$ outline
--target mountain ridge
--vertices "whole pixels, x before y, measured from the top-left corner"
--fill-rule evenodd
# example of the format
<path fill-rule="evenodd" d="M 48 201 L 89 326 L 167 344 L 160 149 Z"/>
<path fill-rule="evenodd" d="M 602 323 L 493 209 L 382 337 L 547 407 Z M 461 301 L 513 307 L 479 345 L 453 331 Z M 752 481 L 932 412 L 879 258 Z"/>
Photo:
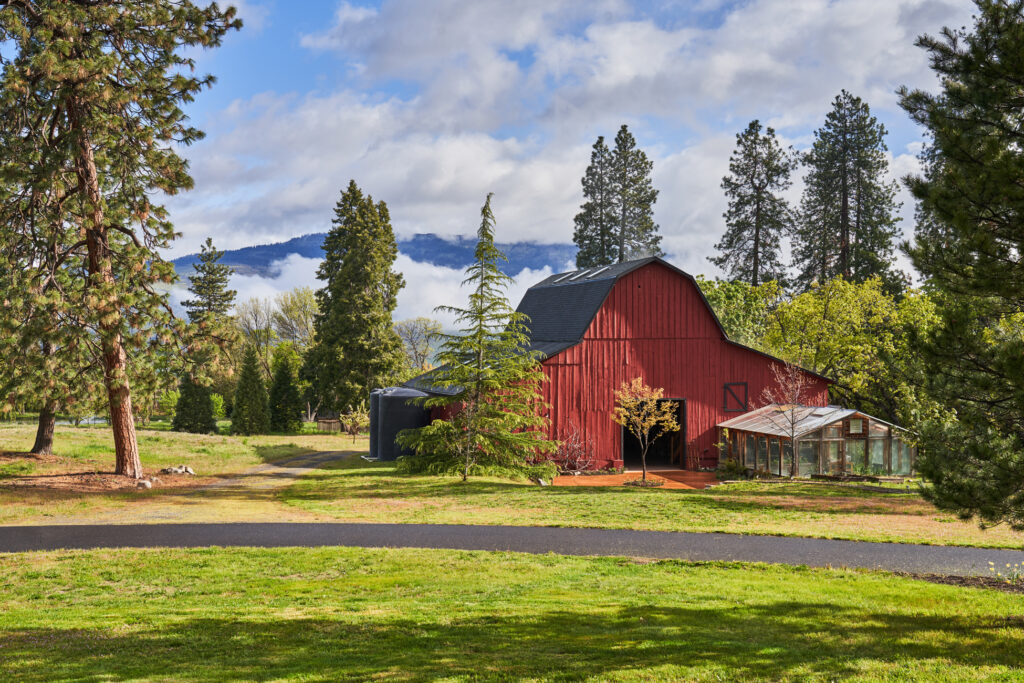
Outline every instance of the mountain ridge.
<path fill-rule="evenodd" d="M 280 270 L 275 264 L 293 254 L 308 258 L 323 258 L 322 244 L 326 233 L 311 233 L 280 242 L 257 245 L 224 251 L 220 262 L 234 268 L 237 274 L 270 278 L 279 274 Z M 443 238 L 431 233 L 419 233 L 410 238 L 397 240 L 399 252 L 415 261 L 453 269 L 462 269 L 473 262 L 476 239 L 467 237 Z M 515 275 L 525 269 L 538 270 L 548 266 L 557 272 L 563 270 L 575 260 L 576 245 L 562 243 L 540 244 L 533 242 L 515 242 L 497 244 L 509 259 L 502 269 L 506 274 Z M 190 254 L 171 260 L 180 274 L 198 261 L 198 254 Z"/>

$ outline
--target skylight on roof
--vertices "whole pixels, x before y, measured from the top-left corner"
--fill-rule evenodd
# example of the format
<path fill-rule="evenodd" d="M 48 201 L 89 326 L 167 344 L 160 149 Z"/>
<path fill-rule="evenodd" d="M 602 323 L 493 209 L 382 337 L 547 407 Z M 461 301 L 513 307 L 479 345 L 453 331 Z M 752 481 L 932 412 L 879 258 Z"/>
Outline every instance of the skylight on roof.
<path fill-rule="evenodd" d="M 601 273 L 609 269 L 611 267 L 609 266 L 604 266 L 591 273 L 588 277 L 588 278 L 592 278 Z"/>
<path fill-rule="evenodd" d="M 576 273 L 578 271 L 573 271 L 563 275 L 555 280 L 554 279 L 554 283 L 558 283 L 568 278 Z"/>
<path fill-rule="evenodd" d="M 586 269 L 582 271 L 570 278 L 570 280 L 576 280 L 586 276 L 590 269 Z"/>

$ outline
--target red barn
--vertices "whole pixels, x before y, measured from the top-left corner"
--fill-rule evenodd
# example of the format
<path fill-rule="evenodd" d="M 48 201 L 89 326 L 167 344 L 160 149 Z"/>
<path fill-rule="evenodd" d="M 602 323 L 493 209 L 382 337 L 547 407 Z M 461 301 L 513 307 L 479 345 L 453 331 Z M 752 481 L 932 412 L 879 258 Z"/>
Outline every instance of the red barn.
<path fill-rule="evenodd" d="M 638 455 L 635 440 L 613 422 L 614 392 L 625 382 L 641 376 L 649 386 L 664 388 L 664 397 L 679 401 L 681 432 L 655 442 L 648 456 L 648 464 L 713 467 L 717 464 L 716 424 L 758 406 L 763 390 L 774 382 L 771 366 L 779 360 L 730 340 L 693 277 L 657 257 L 554 275 L 529 288 L 517 309 L 530 317 L 532 348 L 545 356 L 542 365 L 549 380 L 543 387 L 545 400 L 551 407 L 550 438 L 562 440 L 575 430 L 592 444 L 597 468 L 630 466 Z M 810 405 L 827 405 L 828 379 L 810 372 L 813 383 Z"/>

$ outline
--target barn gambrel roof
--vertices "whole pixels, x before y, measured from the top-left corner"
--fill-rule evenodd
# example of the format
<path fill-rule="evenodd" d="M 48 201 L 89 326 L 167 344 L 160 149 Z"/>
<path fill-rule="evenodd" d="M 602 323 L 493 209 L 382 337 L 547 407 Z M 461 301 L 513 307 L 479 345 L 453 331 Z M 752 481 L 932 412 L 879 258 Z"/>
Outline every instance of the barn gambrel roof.
<path fill-rule="evenodd" d="M 527 326 L 530 331 L 530 350 L 538 352 L 547 358 L 581 343 L 587 330 L 618 280 L 632 272 L 655 262 L 689 280 L 695 288 L 719 330 L 723 341 L 778 362 L 784 362 L 777 358 L 729 339 L 717 316 L 693 276 L 658 257 L 649 257 L 612 265 L 583 269 L 555 274 L 530 287 L 517 307 L 517 311 L 528 316 Z M 440 392 L 430 382 L 433 370 L 407 382 L 405 386 L 436 393 Z M 830 383 L 832 379 L 805 369 L 805 371 Z"/>

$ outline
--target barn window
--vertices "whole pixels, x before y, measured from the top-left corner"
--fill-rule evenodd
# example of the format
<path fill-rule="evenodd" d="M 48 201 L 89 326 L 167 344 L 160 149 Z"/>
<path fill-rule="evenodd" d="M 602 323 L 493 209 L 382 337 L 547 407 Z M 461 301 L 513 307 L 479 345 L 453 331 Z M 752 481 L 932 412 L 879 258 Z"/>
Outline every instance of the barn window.
<path fill-rule="evenodd" d="M 724 386 L 724 392 L 723 410 L 726 412 L 746 412 L 748 409 L 748 386 L 746 382 L 741 382 L 737 383 L 726 383 Z"/>

